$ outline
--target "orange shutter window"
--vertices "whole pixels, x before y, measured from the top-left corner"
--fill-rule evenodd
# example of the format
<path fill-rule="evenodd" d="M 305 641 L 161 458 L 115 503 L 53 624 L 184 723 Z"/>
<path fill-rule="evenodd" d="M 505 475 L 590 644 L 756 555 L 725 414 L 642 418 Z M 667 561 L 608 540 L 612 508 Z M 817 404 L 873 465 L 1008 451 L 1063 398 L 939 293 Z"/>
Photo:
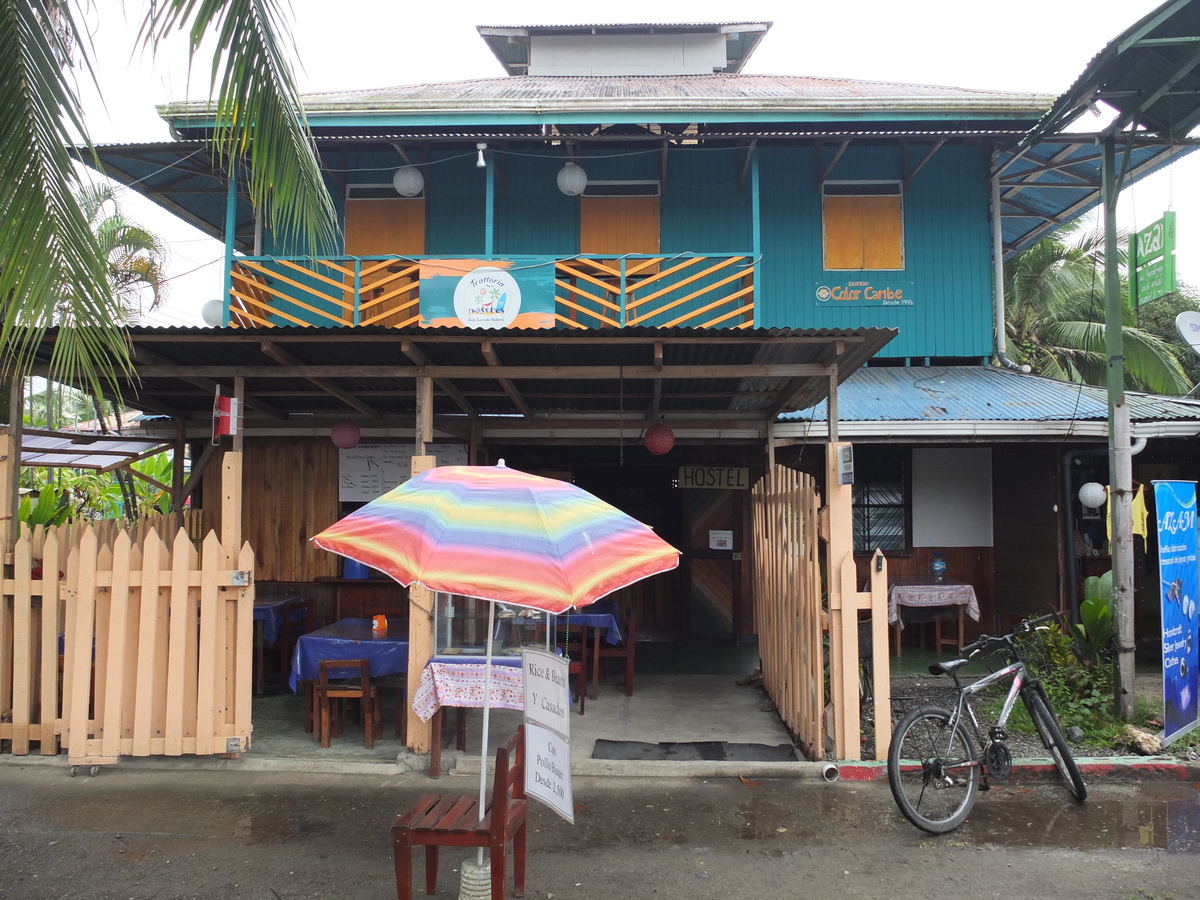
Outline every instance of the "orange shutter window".
<path fill-rule="evenodd" d="M 898 270 L 904 268 L 902 203 L 899 195 L 826 195 L 823 199 L 824 231 L 824 268 L 828 270 Z"/>
<path fill-rule="evenodd" d="M 582 197 L 580 204 L 580 252 L 586 254 L 609 254 L 620 255 L 629 253 L 658 254 L 660 246 L 660 206 L 658 197 Z"/>

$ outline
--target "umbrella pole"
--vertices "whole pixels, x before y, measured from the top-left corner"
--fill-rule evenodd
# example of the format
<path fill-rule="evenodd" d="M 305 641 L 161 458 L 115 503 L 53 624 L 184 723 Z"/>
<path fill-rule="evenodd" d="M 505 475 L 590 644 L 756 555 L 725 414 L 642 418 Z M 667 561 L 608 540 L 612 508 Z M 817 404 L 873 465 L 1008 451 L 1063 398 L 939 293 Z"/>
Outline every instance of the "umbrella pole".
<path fill-rule="evenodd" d="M 481 762 L 479 790 L 479 813 L 481 822 L 485 814 L 487 777 L 487 760 L 489 755 L 490 689 L 492 670 L 492 655 L 495 609 L 495 602 L 488 601 L 489 614 L 487 630 L 485 637 L 485 675 L 483 693 L 483 704 Z M 484 847 L 478 847 L 477 864 L 482 866 L 484 859 Z"/>

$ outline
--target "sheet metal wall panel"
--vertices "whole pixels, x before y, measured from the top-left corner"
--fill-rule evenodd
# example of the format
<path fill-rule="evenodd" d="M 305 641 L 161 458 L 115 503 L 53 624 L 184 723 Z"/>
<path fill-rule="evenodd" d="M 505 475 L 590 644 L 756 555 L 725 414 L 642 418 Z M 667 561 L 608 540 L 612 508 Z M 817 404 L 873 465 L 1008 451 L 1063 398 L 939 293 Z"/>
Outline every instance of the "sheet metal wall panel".
<path fill-rule="evenodd" d="M 569 256 L 579 251 L 579 198 L 566 196 L 557 187 L 557 175 L 565 161 L 565 157 L 541 157 L 515 154 L 502 157 L 497 161 L 496 240 L 499 254 Z"/>
<path fill-rule="evenodd" d="M 426 219 L 426 254 L 432 257 L 483 254 L 485 246 L 486 170 L 475 166 L 475 153 L 467 154 L 443 152 L 432 155 L 433 165 L 425 167 Z"/>
<path fill-rule="evenodd" d="M 751 182 L 747 176 L 743 191 L 738 189 L 743 156 L 732 150 L 703 150 L 699 151 L 671 151 L 668 157 L 667 179 L 661 205 L 662 237 L 661 248 L 664 253 L 748 253 L 753 251 Z"/>

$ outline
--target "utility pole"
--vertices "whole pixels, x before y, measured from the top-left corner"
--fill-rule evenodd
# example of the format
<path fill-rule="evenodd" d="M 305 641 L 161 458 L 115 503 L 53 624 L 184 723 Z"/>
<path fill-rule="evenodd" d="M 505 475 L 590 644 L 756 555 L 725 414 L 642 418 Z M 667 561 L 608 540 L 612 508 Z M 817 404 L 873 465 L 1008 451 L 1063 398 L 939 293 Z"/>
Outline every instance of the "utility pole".
<path fill-rule="evenodd" d="M 1132 459 L 1130 449 L 1130 417 L 1124 388 L 1125 376 L 1123 349 L 1123 315 L 1118 264 L 1119 251 L 1116 221 L 1116 205 L 1121 186 L 1115 163 L 1115 135 L 1110 130 L 1102 136 L 1102 174 L 1105 230 L 1105 324 L 1107 371 L 1109 462 L 1110 477 L 1112 586 L 1116 651 L 1115 703 L 1117 717 L 1127 721 L 1133 718 L 1135 702 L 1135 653 L 1132 520 Z"/>

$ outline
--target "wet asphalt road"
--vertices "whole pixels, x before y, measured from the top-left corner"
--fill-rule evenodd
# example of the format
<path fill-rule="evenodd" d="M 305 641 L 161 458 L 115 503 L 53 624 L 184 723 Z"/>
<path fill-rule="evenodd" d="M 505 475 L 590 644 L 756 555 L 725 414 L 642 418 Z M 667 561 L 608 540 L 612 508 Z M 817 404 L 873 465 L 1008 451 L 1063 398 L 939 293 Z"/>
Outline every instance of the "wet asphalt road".
<path fill-rule="evenodd" d="M 576 826 L 533 804 L 526 897 L 559 900 L 714 898 L 1050 898 L 1100 900 L 1181 900 L 1200 897 L 1200 789 L 1184 783 L 1092 784 L 1092 797 L 1080 807 L 1056 784 L 1011 785 L 982 795 L 965 826 L 937 839 L 910 827 L 895 810 L 886 785 L 787 779 L 745 784 L 736 779 L 608 779 L 575 779 Z M 63 766 L 0 766 L 0 900 L 221 899 L 395 898 L 389 830 L 393 817 L 420 793 L 435 788 L 472 793 L 478 783 L 468 778 L 346 776 L 114 769 L 72 779 Z M 470 851 L 444 850 L 438 897 L 458 897 L 457 865 Z M 424 860 L 415 862 L 419 882 Z"/>

